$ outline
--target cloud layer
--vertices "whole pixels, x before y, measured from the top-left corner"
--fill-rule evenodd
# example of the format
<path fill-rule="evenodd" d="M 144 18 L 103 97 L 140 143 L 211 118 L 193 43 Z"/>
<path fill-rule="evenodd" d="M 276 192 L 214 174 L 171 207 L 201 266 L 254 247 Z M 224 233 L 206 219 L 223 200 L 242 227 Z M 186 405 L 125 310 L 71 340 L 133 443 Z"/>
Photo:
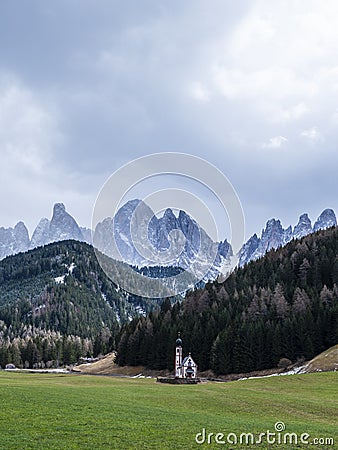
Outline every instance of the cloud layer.
<path fill-rule="evenodd" d="M 25 219 L 32 228 L 40 216 L 48 214 L 53 202 L 62 200 L 81 223 L 89 225 L 93 201 L 107 176 L 130 159 L 153 152 L 182 151 L 206 158 L 223 170 L 238 191 L 246 216 L 248 234 L 258 230 L 270 216 L 279 216 L 286 225 L 297 221 L 299 214 L 307 210 L 313 217 L 326 207 L 338 208 L 336 172 L 338 156 L 336 149 L 338 113 L 338 6 L 336 1 L 242 1 L 239 6 L 230 1 L 154 1 L 119 3 L 104 0 L 98 4 L 87 1 L 63 0 L 53 3 L 35 0 L 25 3 L 16 0 L 0 5 L 0 123 L 1 197 L 2 225 L 13 225 L 18 219 Z"/>

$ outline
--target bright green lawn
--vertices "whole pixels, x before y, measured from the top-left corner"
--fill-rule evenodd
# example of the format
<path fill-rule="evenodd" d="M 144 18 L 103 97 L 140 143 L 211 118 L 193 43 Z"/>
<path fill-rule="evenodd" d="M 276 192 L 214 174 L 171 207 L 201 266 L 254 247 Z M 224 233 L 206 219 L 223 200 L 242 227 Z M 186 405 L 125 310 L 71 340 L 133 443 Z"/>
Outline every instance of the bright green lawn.
<path fill-rule="evenodd" d="M 92 450 L 111 449 L 190 449 L 194 448 L 259 449 L 338 448 L 338 373 L 322 373 L 247 380 L 228 383 L 210 383 L 195 385 L 166 385 L 157 383 L 152 379 L 135 379 L 74 375 L 29 374 L 0 372 L 0 449 L 88 449 Z M 210 444 L 197 445 L 194 436 L 204 428 L 209 432 L 237 433 L 249 432 L 258 434 L 267 430 L 274 431 L 274 423 L 282 420 L 286 425 L 286 431 L 302 434 L 309 433 L 312 437 L 334 437 L 335 445 L 269 445 L 265 443 L 255 446 Z"/>

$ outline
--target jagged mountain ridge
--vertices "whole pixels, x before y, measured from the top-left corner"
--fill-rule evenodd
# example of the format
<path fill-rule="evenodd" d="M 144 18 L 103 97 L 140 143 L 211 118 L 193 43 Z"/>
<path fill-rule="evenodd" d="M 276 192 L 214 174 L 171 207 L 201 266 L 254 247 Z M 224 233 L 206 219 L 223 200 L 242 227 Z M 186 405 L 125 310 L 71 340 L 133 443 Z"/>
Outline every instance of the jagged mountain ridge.
<path fill-rule="evenodd" d="M 44 218 L 40 220 L 32 235 L 31 240 L 26 226 L 22 221 L 18 222 L 14 228 L 0 228 L 0 260 L 6 257 L 54 242 L 71 239 L 84 242 L 91 243 L 91 230 L 84 227 L 79 227 L 76 220 L 67 212 L 64 203 L 56 203 L 53 208 L 53 212 L 51 220 Z"/>
<path fill-rule="evenodd" d="M 157 218 L 145 203 L 144 211 L 152 217 L 149 223 L 147 238 L 158 252 L 162 252 L 170 248 L 170 237 L 175 238 L 175 230 L 181 230 L 186 240 L 184 248 L 179 259 L 175 259 L 170 263 L 188 268 L 200 245 L 204 242 L 207 249 L 214 248 L 212 244 L 216 246 L 214 266 L 218 268 L 233 254 L 230 244 L 225 240 L 219 243 L 212 243 L 205 232 L 188 214 L 181 210 L 177 218 L 169 207 L 161 218 Z M 78 225 L 76 221 L 66 210 L 65 206 L 61 203 L 56 203 L 53 208 L 53 214 L 51 219 L 41 218 L 30 239 L 26 225 L 21 221 L 16 224 L 14 228 L 0 228 L 0 260 L 8 256 L 54 242 L 70 239 L 91 243 L 91 230 Z M 280 221 L 275 219 L 269 219 L 259 238 L 256 233 L 244 244 L 239 254 L 239 265 L 241 266 L 250 261 L 260 258 L 271 249 L 283 246 L 292 239 L 298 239 L 318 230 L 328 228 L 337 224 L 336 216 L 332 209 L 325 209 L 312 226 L 311 221 L 306 213 L 301 215 L 298 222 L 294 228 L 290 227 L 283 229 Z M 99 224 L 95 230 L 100 248 L 108 255 L 112 254 L 111 239 L 107 240 L 107 234 L 112 233 L 114 226 L 118 244 L 118 249 L 126 262 L 141 266 L 147 264 L 147 260 L 139 255 L 133 244 L 130 234 L 130 221 L 132 214 L 140 200 L 132 200 L 121 207 L 115 217 L 115 226 L 109 217 Z M 216 270 L 208 275 L 212 278 L 218 274 Z"/>
<path fill-rule="evenodd" d="M 165 266 L 176 266 L 188 270 L 193 270 L 195 274 L 206 274 L 207 279 L 216 277 L 220 272 L 223 265 L 229 263 L 229 259 L 232 255 L 231 245 L 225 240 L 221 242 L 214 242 L 195 220 L 184 211 L 180 210 L 177 217 L 171 209 L 167 208 L 162 217 L 158 218 L 147 204 L 140 200 L 136 199 L 127 202 L 119 209 L 114 218 L 106 218 L 96 226 L 93 241 L 94 246 L 107 255 L 115 259 L 124 261 L 131 265 L 142 266 L 160 265 Z"/>
<path fill-rule="evenodd" d="M 251 261 L 258 259 L 271 249 L 276 249 L 285 245 L 293 239 L 299 239 L 310 234 L 311 233 L 337 225 L 337 220 L 334 211 L 331 209 L 326 209 L 320 214 L 313 227 L 312 228 L 311 221 L 306 213 L 301 215 L 298 222 L 294 228 L 290 226 L 284 230 L 280 221 L 281 220 L 271 219 L 266 223 L 266 227 L 262 231 L 260 238 L 255 234 L 245 243 L 239 253 L 239 265 L 242 266 Z"/>

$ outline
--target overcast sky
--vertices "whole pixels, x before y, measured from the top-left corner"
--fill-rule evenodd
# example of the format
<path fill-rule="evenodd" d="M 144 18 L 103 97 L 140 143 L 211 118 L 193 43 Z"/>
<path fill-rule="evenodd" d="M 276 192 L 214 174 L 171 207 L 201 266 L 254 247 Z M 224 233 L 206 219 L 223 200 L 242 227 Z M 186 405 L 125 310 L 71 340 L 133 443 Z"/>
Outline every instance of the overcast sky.
<path fill-rule="evenodd" d="M 338 210 L 337 188 L 338 148 L 338 1 L 302 0 L 230 1 L 222 0 L 192 1 L 34 0 L 0 1 L 0 156 L 1 210 L 0 225 L 13 226 L 19 220 L 24 220 L 32 232 L 41 216 L 50 217 L 53 203 L 62 201 L 81 225 L 90 225 L 93 204 L 100 188 L 108 176 L 123 164 L 137 157 L 154 152 L 187 152 L 207 159 L 221 169 L 233 184 L 243 205 L 248 236 L 261 229 L 269 217 L 279 217 L 285 227 L 296 223 L 301 213 L 308 212 L 313 221 L 326 206 Z"/>

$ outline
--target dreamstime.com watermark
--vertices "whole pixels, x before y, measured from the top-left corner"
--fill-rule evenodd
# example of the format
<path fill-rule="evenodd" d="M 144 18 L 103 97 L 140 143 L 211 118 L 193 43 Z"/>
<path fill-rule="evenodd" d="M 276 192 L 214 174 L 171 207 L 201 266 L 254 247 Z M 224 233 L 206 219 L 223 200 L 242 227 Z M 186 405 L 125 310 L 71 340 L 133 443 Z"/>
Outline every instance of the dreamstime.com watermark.
<path fill-rule="evenodd" d="M 208 432 L 204 427 L 195 437 L 195 443 L 202 445 L 204 444 L 209 445 L 227 445 L 231 446 L 242 445 L 248 446 L 253 445 L 267 444 L 272 445 L 311 445 L 320 446 L 324 445 L 329 446 L 334 446 L 334 437 L 312 437 L 307 433 L 298 434 L 293 432 L 286 432 L 286 427 L 284 422 L 278 421 L 274 425 L 274 431 L 267 430 L 264 432 L 254 434 L 245 432 L 239 434 L 232 432 L 227 433 L 219 432 Z"/>

